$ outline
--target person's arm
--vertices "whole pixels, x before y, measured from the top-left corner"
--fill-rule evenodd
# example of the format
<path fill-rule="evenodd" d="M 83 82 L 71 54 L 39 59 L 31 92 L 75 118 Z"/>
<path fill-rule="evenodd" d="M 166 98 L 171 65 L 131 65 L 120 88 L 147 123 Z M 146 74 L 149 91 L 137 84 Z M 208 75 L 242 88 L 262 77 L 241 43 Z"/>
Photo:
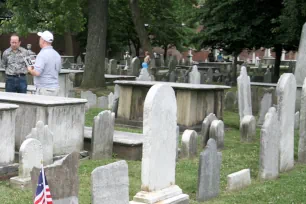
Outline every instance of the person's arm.
<path fill-rule="evenodd" d="M 8 61 L 6 52 L 3 52 L 2 61 L 2 69 L 3 67 L 6 71 L 7 68 L 7 65 Z"/>
<path fill-rule="evenodd" d="M 45 64 L 43 57 L 41 55 L 37 55 L 37 56 L 34 66 L 32 66 L 28 67 L 28 72 L 33 76 L 41 76 L 39 75 L 43 72 Z"/>

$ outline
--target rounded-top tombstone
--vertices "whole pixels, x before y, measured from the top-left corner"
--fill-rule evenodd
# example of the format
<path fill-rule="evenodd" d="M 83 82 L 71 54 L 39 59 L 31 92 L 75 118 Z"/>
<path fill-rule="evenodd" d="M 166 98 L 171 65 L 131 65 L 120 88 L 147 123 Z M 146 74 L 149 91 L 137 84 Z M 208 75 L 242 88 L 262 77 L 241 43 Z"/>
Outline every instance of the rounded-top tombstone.
<path fill-rule="evenodd" d="M 176 147 L 177 143 L 176 139 L 177 135 L 176 131 L 177 125 L 177 105 L 174 90 L 169 85 L 161 84 L 155 84 L 149 91 L 146 97 L 144 105 L 143 130 L 144 137 L 142 163 L 142 190 L 149 192 L 163 189 L 175 184 Z"/>

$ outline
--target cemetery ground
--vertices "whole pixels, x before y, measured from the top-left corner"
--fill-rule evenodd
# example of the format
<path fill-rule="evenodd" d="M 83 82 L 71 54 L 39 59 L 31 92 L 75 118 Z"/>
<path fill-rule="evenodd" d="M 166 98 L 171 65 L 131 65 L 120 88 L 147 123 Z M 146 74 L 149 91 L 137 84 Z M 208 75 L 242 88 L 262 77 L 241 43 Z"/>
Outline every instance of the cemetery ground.
<path fill-rule="evenodd" d="M 238 113 L 230 112 L 225 112 L 224 119 L 226 127 L 225 138 L 225 147 L 222 153 L 221 182 L 221 189 L 220 194 L 217 198 L 204 203 L 297 203 L 301 203 L 305 202 L 306 165 L 296 163 L 294 169 L 286 173 L 281 173 L 277 180 L 261 182 L 258 178 L 259 156 L 260 128 L 257 129 L 257 134 L 256 141 L 252 143 L 240 143 L 239 121 L 239 117 Z M 176 184 L 182 188 L 183 192 L 189 195 L 191 204 L 199 203 L 196 200 L 196 195 L 198 172 L 198 157 L 192 160 L 186 159 L 181 159 L 177 162 L 176 171 Z M 91 200 L 90 187 L 91 189 L 90 177 L 91 173 L 96 167 L 120 160 L 115 155 L 112 160 L 99 161 L 85 160 L 80 162 L 79 173 L 80 184 L 79 195 L 79 200 L 81 204 L 90 204 Z M 17 203 L 32 204 L 32 193 L 29 191 L 22 191 L 9 188 L 9 182 L 5 181 L 0 181 L 0 204 L 15 204 Z M 236 192 L 226 192 L 227 179 L 227 175 L 246 168 L 251 168 L 252 185 L 243 190 Z M 133 197 L 140 189 L 141 181 L 141 161 L 127 161 L 129 169 L 130 195 L 130 201 Z M 93 119 L 102 109 L 91 109 L 86 115 L 86 125 L 91 127 Z M 138 129 L 128 129 L 115 127 L 116 130 L 135 132 L 142 132 Z M 298 134 L 295 135 L 295 157 L 297 157 Z M 198 155 L 202 150 L 199 144 Z"/>

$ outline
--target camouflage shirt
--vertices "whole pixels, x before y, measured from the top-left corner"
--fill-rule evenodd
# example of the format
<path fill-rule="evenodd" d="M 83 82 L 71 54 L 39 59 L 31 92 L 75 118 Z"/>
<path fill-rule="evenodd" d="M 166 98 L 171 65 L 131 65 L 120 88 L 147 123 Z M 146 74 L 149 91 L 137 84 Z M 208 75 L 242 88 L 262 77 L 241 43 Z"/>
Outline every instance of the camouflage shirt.
<path fill-rule="evenodd" d="M 2 61 L 2 67 L 5 69 L 5 73 L 9 75 L 23 74 L 27 74 L 27 67 L 25 62 L 24 61 L 23 57 L 29 56 L 29 54 L 27 50 L 21 47 L 19 47 L 15 52 L 10 48 L 9 48 L 3 52 Z"/>

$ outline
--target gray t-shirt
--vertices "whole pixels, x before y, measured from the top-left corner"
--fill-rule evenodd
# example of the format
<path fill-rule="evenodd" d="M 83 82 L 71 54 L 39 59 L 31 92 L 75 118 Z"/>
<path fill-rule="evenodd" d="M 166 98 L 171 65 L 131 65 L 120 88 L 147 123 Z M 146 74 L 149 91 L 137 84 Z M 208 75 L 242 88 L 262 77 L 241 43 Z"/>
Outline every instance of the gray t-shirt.
<path fill-rule="evenodd" d="M 34 76 L 34 83 L 37 89 L 38 88 L 59 88 L 59 80 L 58 82 L 59 73 L 61 69 L 61 58 L 59 54 L 54 50 L 52 46 L 48 46 L 41 49 L 41 50 L 37 56 L 35 61 L 34 70 L 40 73 L 40 75 L 38 76 Z"/>

